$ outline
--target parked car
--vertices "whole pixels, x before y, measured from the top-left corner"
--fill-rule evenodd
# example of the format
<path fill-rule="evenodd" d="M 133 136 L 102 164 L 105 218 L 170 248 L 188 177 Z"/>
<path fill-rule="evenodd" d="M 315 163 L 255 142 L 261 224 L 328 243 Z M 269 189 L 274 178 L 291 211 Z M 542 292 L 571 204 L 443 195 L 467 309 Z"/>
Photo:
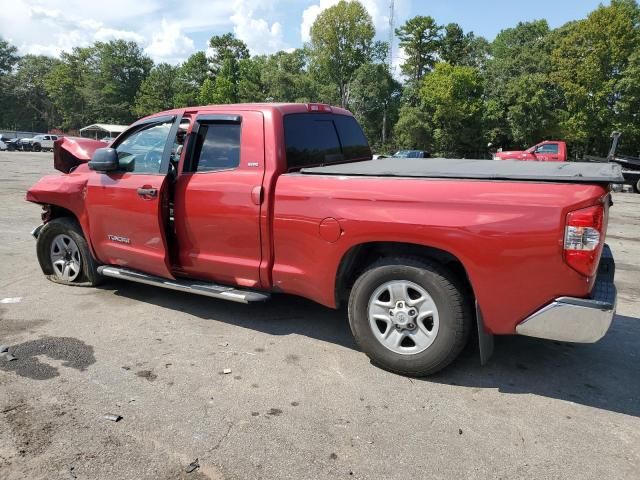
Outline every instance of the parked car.
<path fill-rule="evenodd" d="M 33 151 L 33 137 L 23 137 L 25 138 L 20 138 L 19 141 L 20 150 L 25 151 Z"/>
<path fill-rule="evenodd" d="M 14 151 L 21 150 L 21 145 L 18 138 L 14 138 L 7 140 L 3 140 L 7 147 L 7 151 Z"/>
<path fill-rule="evenodd" d="M 100 139 L 100 141 L 104 142 L 105 143 L 110 143 L 115 140 L 115 137 L 108 136 Z"/>
<path fill-rule="evenodd" d="M 496 151 L 493 155 L 494 160 L 516 160 L 535 161 L 558 162 L 566 162 L 568 158 L 567 155 L 567 147 L 565 141 L 545 141 L 531 147 L 526 150 L 520 151 Z"/>
<path fill-rule="evenodd" d="M 37 152 L 42 151 L 53 151 L 54 141 L 58 139 L 58 135 L 45 134 L 47 135 L 35 135 L 31 141 L 32 150 Z"/>
<path fill-rule="evenodd" d="M 609 183 L 622 180 L 619 165 L 529 163 L 441 159 L 371 159 L 371 150 L 359 125 L 348 111 L 322 104 L 248 104 L 195 107 L 158 113 L 134 123 L 109 147 L 96 140 L 65 138 L 55 144 L 54 167 L 65 174 L 45 177 L 28 189 L 27 200 L 44 206 L 43 224 L 34 230 L 40 267 L 51 280 L 70 285 L 97 285 L 105 276 L 242 303 L 265 302 L 274 291 L 302 296 L 331 308 L 348 305 L 349 325 L 359 346 L 379 366 L 405 375 L 427 375 L 441 370 L 458 356 L 475 328 L 483 361 L 491 354 L 492 335 L 519 334 L 570 342 L 596 342 L 607 332 L 615 311 L 614 260 L 604 242 L 610 205 Z"/>
<path fill-rule="evenodd" d="M 392 156 L 396 158 L 429 158 L 430 156 L 427 151 L 419 150 L 402 150 L 395 152 Z"/>

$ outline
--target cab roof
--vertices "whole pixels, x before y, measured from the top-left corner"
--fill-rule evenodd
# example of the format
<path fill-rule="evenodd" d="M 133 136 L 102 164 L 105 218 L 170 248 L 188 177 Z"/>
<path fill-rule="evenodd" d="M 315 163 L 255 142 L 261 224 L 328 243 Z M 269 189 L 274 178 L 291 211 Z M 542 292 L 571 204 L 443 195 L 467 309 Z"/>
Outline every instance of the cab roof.
<path fill-rule="evenodd" d="M 233 111 L 254 111 L 271 112 L 276 111 L 283 115 L 294 113 L 332 113 L 342 115 L 352 116 L 351 112 L 345 109 L 321 103 L 240 103 L 238 104 L 222 104 L 198 106 L 180 108 L 159 112 L 148 116 L 141 120 L 162 116 L 178 114 L 182 112 L 189 113 Z"/>

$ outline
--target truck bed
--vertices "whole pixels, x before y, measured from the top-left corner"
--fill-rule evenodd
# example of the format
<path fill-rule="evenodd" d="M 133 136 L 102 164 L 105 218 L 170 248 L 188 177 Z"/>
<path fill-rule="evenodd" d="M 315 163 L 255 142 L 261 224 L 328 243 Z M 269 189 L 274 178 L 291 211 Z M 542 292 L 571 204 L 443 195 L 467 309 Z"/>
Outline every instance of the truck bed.
<path fill-rule="evenodd" d="M 408 177 L 495 180 L 557 182 L 570 183 L 620 183 L 624 181 L 619 165 L 581 162 L 539 162 L 505 161 L 439 158 L 425 159 L 396 158 L 381 159 L 317 167 L 303 168 L 300 173 L 314 175 L 333 175 L 379 177 Z"/>

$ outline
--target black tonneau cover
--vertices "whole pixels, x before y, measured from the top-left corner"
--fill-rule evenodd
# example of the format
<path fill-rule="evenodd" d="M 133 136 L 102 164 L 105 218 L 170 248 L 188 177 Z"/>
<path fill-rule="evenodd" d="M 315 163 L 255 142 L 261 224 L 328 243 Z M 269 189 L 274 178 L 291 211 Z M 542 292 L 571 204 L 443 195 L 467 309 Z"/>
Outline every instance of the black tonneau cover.
<path fill-rule="evenodd" d="M 620 166 L 612 163 L 562 162 L 546 162 L 524 161 L 456 159 L 439 158 L 423 159 L 401 158 L 386 158 L 381 159 L 317 167 L 302 168 L 301 172 L 305 174 L 355 176 L 394 177 L 446 178 L 469 179 L 540 181 L 576 183 L 620 183 L 624 182 Z"/>

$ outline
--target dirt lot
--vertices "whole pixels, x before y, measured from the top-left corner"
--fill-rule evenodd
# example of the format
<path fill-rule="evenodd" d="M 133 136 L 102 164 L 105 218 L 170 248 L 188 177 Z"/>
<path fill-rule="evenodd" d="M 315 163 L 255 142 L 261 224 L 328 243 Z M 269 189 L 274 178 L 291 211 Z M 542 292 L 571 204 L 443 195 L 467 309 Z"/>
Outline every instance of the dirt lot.
<path fill-rule="evenodd" d="M 461 359 L 440 375 L 424 380 L 408 379 L 376 369 L 354 346 L 343 312 L 334 312 L 301 299 L 278 297 L 266 305 L 244 306 L 128 283 L 110 282 L 98 289 L 65 287 L 48 282 L 40 273 L 29 231 L 39 223 L 39 208 L 23 201 L 26 188 L 52 169 L 51 154 L 0 153 L 0 299 L 22 297 L 18 303 L 0 303 L 0 344 L 8 344 L 17 361 L 0 358 L 0 479 L 328 479 L 515 478 L 638 479 L 640 464 L 640 195 L 616 193 L 608 237 L 618 265 L 619 313 L 609 334 L 596 345 L 571 345 L 519 337 L 497 339 L 495 355 L 487 366 L 479 367 L 476 348 L 469 347 Z M 117 423 L 102 418 L 107 412 L 124 417 Z M 189 474 L 184 469 L 197 458 L 200 467 Z"/>

